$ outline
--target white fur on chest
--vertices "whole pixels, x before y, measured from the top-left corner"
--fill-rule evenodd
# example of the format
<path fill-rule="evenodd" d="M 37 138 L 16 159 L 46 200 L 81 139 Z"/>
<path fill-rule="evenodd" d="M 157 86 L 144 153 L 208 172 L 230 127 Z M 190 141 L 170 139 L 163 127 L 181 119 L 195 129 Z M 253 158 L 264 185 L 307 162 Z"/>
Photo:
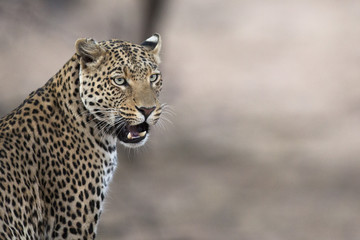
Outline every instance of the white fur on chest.
<path fill-rule="evenodd" d="M 105 173 L 103 177 L 104 181 L 104 192 L 106 192 L 108 188 L 109 184 L 111 181 L 115 173 L 115 171 L 117 164 L 117 152 L 116 150 L 109 154 L 109 165 L 108 163 L 106 167 L 104 162 L 103 166 L 104 172 Z"/>
<path fill-rule="evenodd" d="M 108 139 L 110 143 L 111 144 L 108 144 L 116 149 L 110 153 L 111 152 L 105 152 L 105 157 L 104 157 L 102 166 L 103 170 L 103 187 L 104 193 L 106 193 L 108 189 L 109 184 L 111 181 L 115 172 L 117 165 L 117 158 L 116 139 L 114 138 L 110 138 L 112 139 Z"/>

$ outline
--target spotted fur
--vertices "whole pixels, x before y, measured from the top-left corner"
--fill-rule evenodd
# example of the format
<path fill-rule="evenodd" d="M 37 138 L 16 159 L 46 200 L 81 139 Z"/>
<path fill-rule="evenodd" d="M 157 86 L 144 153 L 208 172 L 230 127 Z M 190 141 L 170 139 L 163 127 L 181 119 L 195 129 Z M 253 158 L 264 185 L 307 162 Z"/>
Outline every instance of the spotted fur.
<path fill-rule="evenodd" d="M 79 39 L 76 43 L 76 52 L 68 62 L 42 87 L 31 93 L 25 101 L 8 115 L 0 120 L 0 239 L 94 239 L 107 189 L 117 163 L 116 140 L 129 147 L 135 147 L 144 144 L 148 137 L 149 126 L 154 125 L 160 117 L 161 107 L 158 98 L 162 84 L 161 76 L 158 66 L 160 62 L 159 55 L 161 40 L 159 35 L 155 34 L 141 45 L 133 44 L 118 40 L 103 41 L 98 43 L 91 39 Z"/>

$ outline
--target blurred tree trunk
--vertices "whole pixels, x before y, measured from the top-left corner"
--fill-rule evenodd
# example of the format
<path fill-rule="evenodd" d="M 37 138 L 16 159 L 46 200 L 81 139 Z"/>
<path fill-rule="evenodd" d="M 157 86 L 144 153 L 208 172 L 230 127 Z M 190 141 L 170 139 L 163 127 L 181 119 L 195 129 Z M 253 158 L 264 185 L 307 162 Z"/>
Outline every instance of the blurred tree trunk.
<path fill-rule="evenodd" d="M 166 4 L 167 4 L 165 0 L 147 0 L 149 1 L 145 1 L 144 14 L 144 20 L 142 33 L 143 39 L 145 39 L 150 36 L 154 33 L 158 31 L 158 27 L 159 21 L 161 18 L 163 10 Z"/>

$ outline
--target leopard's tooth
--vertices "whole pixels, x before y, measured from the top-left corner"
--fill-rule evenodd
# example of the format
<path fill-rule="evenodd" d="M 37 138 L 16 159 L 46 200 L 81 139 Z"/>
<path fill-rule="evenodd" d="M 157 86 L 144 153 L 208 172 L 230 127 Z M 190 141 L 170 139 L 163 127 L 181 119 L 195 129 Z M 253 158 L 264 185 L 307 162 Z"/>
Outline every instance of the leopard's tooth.
<path fill-rule="evenodd" d="M 146 135 L 147 131 L 142 131 L 144 132 L 140 132 L 139 135 L 140 137 L 144 137 Z"/>
<path fill-rule="evenodd" d="M 130 131 L 127 136 L 128 139 L 132 139 L 133 137 Z"/>

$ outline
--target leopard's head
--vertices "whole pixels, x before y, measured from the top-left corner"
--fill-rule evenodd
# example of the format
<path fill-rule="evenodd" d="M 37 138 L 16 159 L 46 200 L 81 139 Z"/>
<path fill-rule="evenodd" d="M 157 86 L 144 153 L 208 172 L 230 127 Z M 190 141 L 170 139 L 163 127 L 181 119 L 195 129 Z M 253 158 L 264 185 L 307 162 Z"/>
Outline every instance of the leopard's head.
<path fill-rule="evenodd" d="M 117 40 L 103 41 L 98 43 L 92 39 L 78 39 L 75 45 L 77 54 L 80 58 L 80 97 L 85 107 L 97 122 L 97 128 L 103 133 L 116 135 L 120 142 L 129 147 L 137 147 L 142 145 L 147 141 L 149 134 L 150 126 L 155 125 L 159 118 L 162 110 L 162 106 L 159 101 L 159 96 L 162 86 L 162 78 L 161 73 L 158 67 L 160 60 L 159 54 L 161 46 L 161 38 L 159 34 L 155 34 L 139 45 Z"/>

